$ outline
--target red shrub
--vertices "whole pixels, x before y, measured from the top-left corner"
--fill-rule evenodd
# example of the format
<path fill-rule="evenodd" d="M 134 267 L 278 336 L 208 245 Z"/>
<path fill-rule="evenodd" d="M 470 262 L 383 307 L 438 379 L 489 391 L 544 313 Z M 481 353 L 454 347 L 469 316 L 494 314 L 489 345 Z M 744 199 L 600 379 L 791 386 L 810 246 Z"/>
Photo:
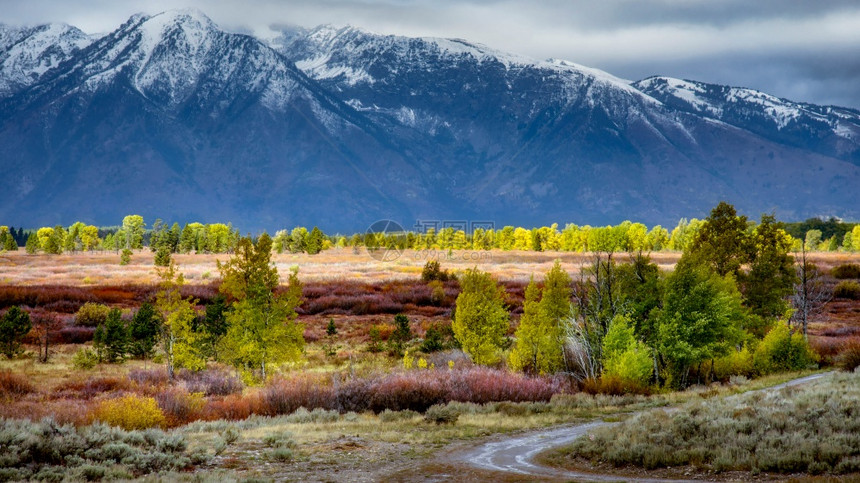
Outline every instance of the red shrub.
<path fill-rule="evenodd" d="M 216 420 L 220 419 L 231 420 L 241 420 L 246 419 L 253 414 L 263 414 L 262 403 L 259 393 L 246 396 L 238 394 L 233 394 L 222 398 L 210 398 L 203 412 L 203 419 L 210 420 Z"/>
<path fill-rule="evenodd" d="M 860 367 L 860 338 L 853 338 L 844 342 L 837 358 L 838 364 L 840 368 L 846 371 L 853 371 L 858 367 Z"/>
<path fill-rule="evenodd" d="M 36 391 L 35 388 L 24 376 L 8 371 L 2 371 L 0 374 L 0 395 L 4 398 L 16 398 Z"/>
<path fill-rule="evenodd" d="M 222 396 L 237 393 L 241 393 L 244 388 L 244 384 L 236 377 L 224 371 L 214 369 L 199 371 L 190 371 L 183 369 L 177 375 L 178 379 L 184 382 L 185 386 L 189 392 L 196 393 L 202 393 L 207 396 L 220 395 Z"/>
<path fill-rule="evenodd" d="M 166 385 L 169 380 L 169 375 L 165 369 L 158 368 L 154 369 L 134 369 L 130 370 L 127 376 L 129 380 L 134 382 L 143 387 L 160 387 Z"/>
<path fill-rule="evenodd" d="M 102 394 L 110 392 L 123 391 L 128 391 L 132 389 L 129 379 L 110 376 L 98 376 L 82 380 L 78 379 L 62 382 L 55 390 L 54 397 L 70 399 L 70 398 L 89 399 Z"/>
<path fill-rule="evenodd" d="M 560 379 L 552 378 L 534 378 L 499 370 L 479 367 L 462 370 L 451 370 L 445 369 L 412 371 L 385 375 L 373 378 L 352 380 L 340 386 L 337 391 L 338 409 L 342 411 L 356 411 L 371 410 L 377 412 L 387 409 L 396 410 L 408 409 L 422 411 L 433 405 L 454 401 L 480 403 L 507 401 L 517 402 L 528 401 L 549 401 L 553 394 L 571 390 L 570 386 Z"/>
<path fill-rule="evenodd" d="M 182 425 L 201 418 L 206 402 L 201 393 L 190 393 L 182 387 L 174 387 L 165 390 L 159 393 L 155 396 L 158 406 L 163 413 L 166 419 L 166 425 L 170 427 L 174 427 Z"/>
<path fill-rule="evenodd" d="M 292 413 L 301 406 L 309 410 L 317 408 L 334 409 L 336 400 L 335 394 L 328 381 L 322 378 L 308 375 L 287 379 L 276 379 L 269 383 L 266 388 L 261 391 L 262 406 L 262 413 L 271 416 Z"/>
<path fill-rule="evenodd" d="M 88 342 L 92 340 L 96 328 L 89 327 L 69 326 L 65 326 L 56 333 L 56 342 L 60 344 L 80 344 Z"/>
<path fill-rule="evenodd" d="M 812 349 L 817 353 L 825 360 L 830 360 L 838 354 L 844 341 L 841 339 L 831 337 L 813 336 L 809 336 L 809 343 Z"/>

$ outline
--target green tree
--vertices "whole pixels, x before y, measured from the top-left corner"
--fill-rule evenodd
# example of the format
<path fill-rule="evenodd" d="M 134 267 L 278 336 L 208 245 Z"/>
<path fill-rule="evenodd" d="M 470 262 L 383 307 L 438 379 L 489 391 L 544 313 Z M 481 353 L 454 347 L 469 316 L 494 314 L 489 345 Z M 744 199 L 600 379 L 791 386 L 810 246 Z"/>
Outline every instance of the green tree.
<path fill-rule="evenodd" d="M 154 265 L 160 267 L 165 267 L 169 265 L 171 260 L 171 253 L 170 249 L 168 245 L 163 244 L 158 246 L 157 250 L 154 257 Z"/>
<path fill-rule="evenodd" d="M 704 264 L 721 276 L 732 274 L 737 278 L 743 264 L 747 263 L 752 259 L 753 246 L 747 233 L 747 217 L 739 216 L 733 206 L 725 202 L 720 202 L 711 212 L 684 253 L 683 257 L 696 264 Z"/>
<path fill-rule="evenodd" d="M 93 343 L 97 353 L 101 362 L 115 363 L 123 360 L 127 351 L 128 345 L 128 330 L 126 324 L 122 319 L 122 315 L 120 309 L 112 309 L 108 314 L 107 319 L 97 327 L 93 337 Z"/>
<path fill-rule="evenodd" d="M 0 350 L 8 358 L 12 358 L 22 352 L 21 339 L 31 331 L 32 324 L 28 313 L 15 306 L 11 306 L 0 319 Z"/>
<path fill-rule="evenodd" d="M 228 327 L 227 318 L 228 307 L 226 298 L 223 294 L 219 294 L 212 298 L 211 303 L 206 306 L 205 314 L 202 320 L 202 324 L 197 331 L 203 334 L 202 342 L 205 354 L 218 360 L 218 347 L 221 340 L 227 332 Z"/>
<path fill-rule="evenodd" d="M 275 290 L 279 283 L 277 268 L 271 263 L 272 239 L 264 232 L 255 244 L 248 238 L 240 238 L 234 256 L 224 264 L 218 263 L 222 281 L 220 291 L 232 300 L 232 311 L 227 315 L 228 329 L 221 343 L 220 351 L 226 360 L 239 369 L 248 377 L 258 370 L 259 379 L 266 380 L 269 365 L 300 361 L 304 346 L 303 325 L 297 322 L 296 308 L 302 303 L 302 286 L 298 278 L 296 269 L 290 273 L 288 290 L 276 295 Z"/>
<path fill-rule="evenodd" d="M 523 306 L 523 314 L 520 319 L 515 335 L 515 345 L 510 355 L 509 361 L 513 369 L 537 374 L 543 358 L 541 357 L 547 340 L 540 331 L 541 327 L 547 325 L 541 320 L 543 316 L 540 310 L 540 289 L 532 276 L 526 288 Z"/>
<path fill-rule="evenodd" d="M 499 353 L 504 343 L 504 338 L 509 326 L 509 315 L 504 302 L 505 296 L 504 291 L 489 274 L 474 268 L 467 269 L 460 282 L 462 289 L 456 300 L 455 314 L 452 326 L 455 336 L 462 348 L 476 364 L 486 365 L 495 363 L 500 359 Z"/>
<path fill-rule="evenodd" d="M 281 254 L 285 252 L 290 250 L 291 239 L 288 230 L 278 230 L 273 239 L 273 248 L 276 253 Z"/>
<path fill-rule="evenodd" d="M 727 354 L 729 350 L 740 342 L 746 313 L 741 304 L 741 296 L 731 276 L 722 277 L 701 266 L 681 262 L 667 278 L 663 307 L 658 319 L 658 349 L 668 363 L 673 385 L 685 386 L 690 369 L 700 367 L 703 362 Z"/>
<path fill-rule="evenodd" d="M 291 253 L 301 253 L 307 251 L 307 241 L 309 234 L 307 229 L 303 227 L 295 227 L 290 234 L 290 245 L 289 249 Z"/>
<path fill-rule="evenodd" d="M 854 246 L 854 252 L 860 252 L 860 222 L 851 229 L 851 242 Z"/>
<path fill-rule="evenodd" d="M 532 278 L 526 289 L 524 308 L 524 313 L 516 333 L 516 345 L 510 356 L 510 362 L 514 368 L 540 374 L 554 373 L 565 369 L 566 365 L 564 358 L 564 342 L 567 331 L 567 324 L 571 314 L 571 278 L 561 267 L 560 263 L 557 259 L 553 267 L 546 275 L 539 303 L 537 300 L 538 290 Z"/>
<path fill-rule="evenodd" d="M 854 252 L 853 236 L 853 232 L 847 232 L 844 236 L 843 240 L 842 249 L 848 252 Z"/>
<path fill-rule="evenodd" d="M 624 312 L 638 339 L 653 347 L 657 341 L 657 324 L 654 312 L 661 306 L 663 290 L 659 268 L 647 255 L 636 254 L 630 263 L 619 265 L 616 270 L 617 276 L 617 284 L 620 294 L 621 303 L 624 307 Z"/>
<path fill-rule="evenodd" d="M 30 232 L 26 242 L 25 249 L 28 254 L 34 254 L 38 252 L 41 248 L 39 240 L 36 232 Z"/>
<path fill-rule="evenodd" d="M 88 225 L 83 227 L 80 232 L 81 246 L 82 250 L 90 251 L 97 247 L 101 241 L 99 237 L 98 227 L 92 225 Z"/>
<path fill-rule="evenodd" d="M 175 263 L 171 261 L 167 268 L 156 269 L 160 280 L 155 306 L 160 316 L 162 323 L 160 340 L 167 364 L 168 374 L 172 380 L 175 376 L 175 368 L 185 368 L 193 370 L 199 370 L 205 367 L 205 358 L 200 351 L 198 341 L 199 336 L 193 329 L 193 325 L 196 315 L 194 308 L 197 304 L 197 300 L 190 298 L 182 298 L 181 289 L 185 282 L 183 274 L 179 272 Z"/>
<path fill-rule="evenodd" d="M 127 249 L 141 249 L 143 244 L 143 238 L 145 230 L 145 225 L 143 217 L 139 215 L 129 215 L 124 217 L 122 223 L 122 229 L 125 235 L 123 247 Z"/>
<path fill-rule="evenodd" d="M 129 325 L 129 353 L 134 357 L 141 359 L 146 359 L 152 356 L 156 344 L 159 338 L 162 322 L 154 306 L 148 302 L 144 302 L 133 316 Z"/>
<path fill-rule="evenodd" d="M 14 234 L 14 228 L 10 233 L 9 227 L 5 226 L 0 226 L 0 251 L 16 251 L 18 247 Z"/>
<path fill-rule="evenodd" d="M 410 322 L 407 316 L 403 314 L 397 314 L 394 318 L 394 330 L 389 338 L 391 352 L 398 356 L 402 356 L 404 347 L 412 338 L 413 336 L 410 325 Z"/>
<path fill-rule="evenodd" d="M 317 227 L 315 225 L 314 227 L 308 236 L 306 249 L 308 254 L 314 255 L 319 253 L 323 249 L 324 236 L 323 232 Z"/>
<path fill-rule="evenodd" d="M 203 226 L 198 223 L 191 223 L 184 226 L 181 233 L 179 241 L 179 251 L 182 253 L 190 253 L 195 247 L 196 237 L 195 226 Z"/>
<path fill-rule="evenodd" d="M 754 254 L 749 273 L 743 280 L 745 305 L 751 309 L 754 314 L 764 318 L 773 319 L 783 316 L 789 308 L 787 297 L 792 293 L 797 278 L 795 272 L 794 261 L 790 254 L 792 242 L 790 236 L 782 230 L 773 215 L 762 215 L 761 222 L 756 228 L 753 235 Z"/>
<path fill-rule="evenodd" d="M 41 250 L 49 254 L 61 254 L 63 250 L 65 238 L 65 230 L 60 226 L 53 227 L 55 228 L 47 227 L 40 228 L 36 231 Z"/>
<path fill-rule="evenodd" d="M 805 241 L 804 245 L 808 251 L 815 251 L 819 250 L 821 244 L 822 232 L 816 229 L 806 231 Z"/>
<path fill-rule="evenodd" d="M 73 252 L 81 250 L 82 246 L 81 233 L 83 229 L 86 225 L 81 222 L 77 222 L 69 227 L 67 234 L 64 240 L 64 251 L 69 252 Z"/>

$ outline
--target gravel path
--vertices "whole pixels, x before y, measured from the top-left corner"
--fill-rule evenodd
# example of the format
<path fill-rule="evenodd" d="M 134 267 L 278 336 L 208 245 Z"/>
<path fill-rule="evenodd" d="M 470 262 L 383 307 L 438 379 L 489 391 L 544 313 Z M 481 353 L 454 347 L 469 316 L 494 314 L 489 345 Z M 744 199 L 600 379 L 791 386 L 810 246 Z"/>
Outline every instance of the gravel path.
<path fill-rule="evenodd" d="M 676 482 L 688 480 L 673 480 L 621 477 L 615 475 L 583 473 L 545 466 L 534 461 L 534 457 L 540 452 L 566 445 L 598 428 L 610 426 L 619 423 L 597 420 L 586 423 L 559 427 L 529 432 L 512 438 L 484 443 L 455 457 L 458 462 L 483 470 L 503 472 L 527 477 L 531 476 L 552 479 L 572 479 L 576 481 L 626 481 L 649 482 Z M 800 385 L 823 377 L 831 373 L 822 373 L 792 380 L 760 391 L 776 391 L 787 387 Z"/>

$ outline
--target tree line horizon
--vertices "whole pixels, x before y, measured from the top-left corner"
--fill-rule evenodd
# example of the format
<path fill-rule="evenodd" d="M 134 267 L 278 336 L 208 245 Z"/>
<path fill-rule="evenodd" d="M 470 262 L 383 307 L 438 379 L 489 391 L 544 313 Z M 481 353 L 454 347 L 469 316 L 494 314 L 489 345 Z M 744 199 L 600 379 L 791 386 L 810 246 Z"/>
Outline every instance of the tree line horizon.
<path fill-rule="evenodd" d="M 602 251 L 683 251 L 704 223 L 704 219 L 682 218 L 671 231 L 658 224 L 650 228 L 641 223 L 625 221 L 617 225 L 596 226 L 568 223 L 560 230 L 557 223 L 547 226 L 528 228 L 509 225 L 496 230 L 477 228 L 470 232 L 449 227 L 436 230 L 379 233 L 327 234 L 315 226 L 311 229 L 300 226 L 276 231 L 273 237 L 273 252 L 316 254 L 326 249 L 353 247 L 426 250 L 511 250 L 581 252 Z M 16 250 L 23 245 L 29 253 L 41 252 L 51 254 L 85 251 L 116 251 L 141 249 L 145 247 L 170 253 L 231 253 L 240 239 L 240 231 L 230 223 L 187 223 L 181 226 L 176 221 L 170 226 L 159 218 L 148 228 L 141 215 L 127 215 L 120 225 L 102 227 L 76 222 L 67 227 L 60 225 L 28 229 L 0 225 L 0 251 Z M 777 222 L 779 228 L 790 237 L 792 250 L 859 252 L 860 248 L 860 223 L 847 223 L 834 218 L 810 218 L 803 222 Z M 751 233 L 758 224 L 748 219 L 746 230 Z M 248 236 L 255 240 L 264 232 Z"/>

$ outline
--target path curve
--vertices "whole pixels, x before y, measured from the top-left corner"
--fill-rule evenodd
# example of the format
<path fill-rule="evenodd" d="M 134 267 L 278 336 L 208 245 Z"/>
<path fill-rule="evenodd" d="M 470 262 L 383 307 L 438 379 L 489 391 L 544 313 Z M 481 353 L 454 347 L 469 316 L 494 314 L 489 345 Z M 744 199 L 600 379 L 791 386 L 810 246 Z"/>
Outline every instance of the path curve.
<path fill-rule="evenodd" d="M 694 480 L 674 480 L 641 478 L 604 474 L 596 474 L 572 471 L 542 465 L 534 461 L 535 456 L 540 452 L 566 445 L 598 428 L 611 426 L 619 423 L 596 420 L 590 422 L 528 432 L 522 435 L 498 441 L 487 442 L 454 457 L 457 461 L 479 469 L 533 477 L 574 479 L 578 481 L 595 481 L 599 482 L 614 481 L 661 482 L 681 482 Z M 774 391 L 803 384 L 822 378 L 833 373 L 827 372 L 799 378 L 774 386 L 749 392 Z M 634 415 L 653 410 L 647 409 L 631 414 Z"/>

